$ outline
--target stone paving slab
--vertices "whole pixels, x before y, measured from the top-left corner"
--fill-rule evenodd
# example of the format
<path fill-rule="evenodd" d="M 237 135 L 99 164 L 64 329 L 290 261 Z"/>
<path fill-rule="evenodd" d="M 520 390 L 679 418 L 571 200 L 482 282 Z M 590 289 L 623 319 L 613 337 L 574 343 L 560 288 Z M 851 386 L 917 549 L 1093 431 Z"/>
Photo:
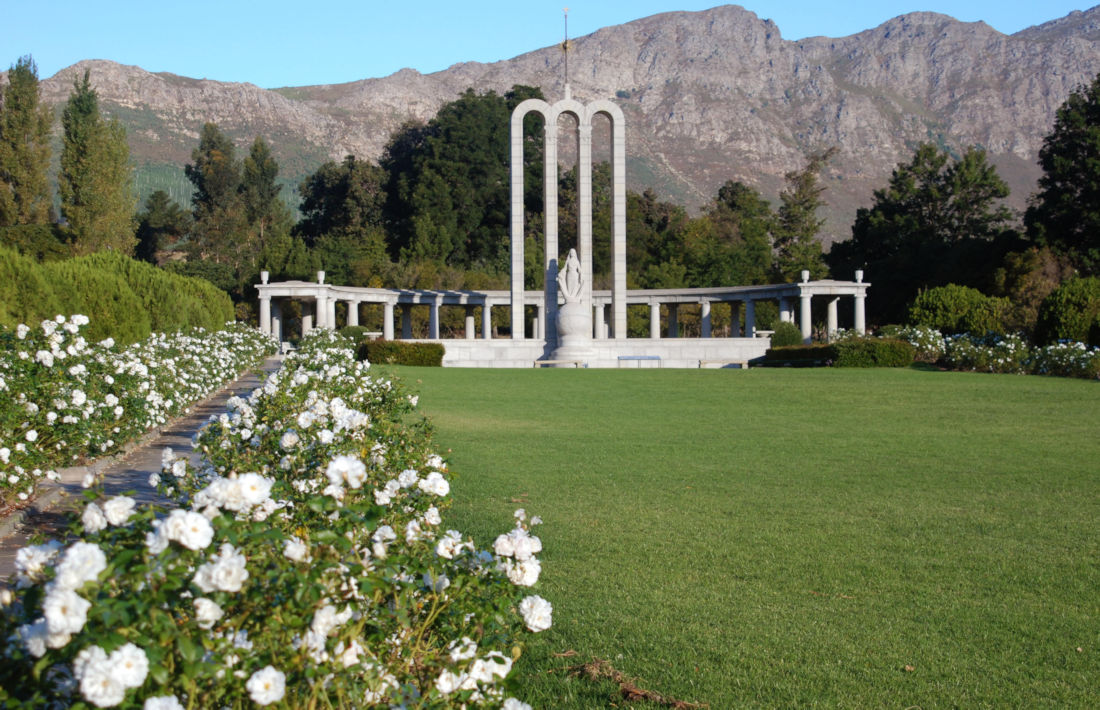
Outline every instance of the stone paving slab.
<path fill-rule="evenodd" d="M 41 532 L 50 536 L 62 534 L 68 524 L 70 511 L 74 510 L 83 499 L 82 481 L 88 472 L 95 474 L 105 494 L 111 496 L 127 493 L 140 505 L 151 503 L 168 503 L 148 483 L 149 474 L 160 471 L 163 450 L 168 447 L 196 462 L 199 455 L 193 450 L 192 438 L 211 417 L 226 411 L 226 401 L 233 396 L 247 396 L 262 383 L 269 373 L 278 370 L 282 363 L 280 355 L 266 359 L 258 372 L 248 372 L 210 397 L 190 407 L 189 413 L 148 434 L 121 454 L 96 461 L 89 465 L 63 469 L 60 482 L 42 482 L 31 506 L 0 520 L 0 580 L 6 580 L 14 574 L 15 553 L 34 535 Z"/>

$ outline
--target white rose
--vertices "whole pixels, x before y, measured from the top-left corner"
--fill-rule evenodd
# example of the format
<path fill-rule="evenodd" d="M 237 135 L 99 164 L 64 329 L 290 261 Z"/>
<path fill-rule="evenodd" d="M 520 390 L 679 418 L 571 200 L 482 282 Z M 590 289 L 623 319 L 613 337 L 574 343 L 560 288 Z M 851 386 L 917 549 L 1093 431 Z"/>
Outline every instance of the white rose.
<path fill-rule="evenodd" d="M 200 628 L 209 629 L 224 615 L 224 611 L 216 602 L 204 597 L 195 599 L 194 604 L 196 612 L 196 620 Z"/>
<path fill-rule="evenodd" d="M 86 506 L 81 518 L 86 534 L 94 534 L 106 528 L 108 523 L 107 519 L 102 509 L 96 503 L 92 502 Z"/>
<path fill-rule="evenodd" d="M 532 706 L 526 703 L 520 701 L 515 698 L 510 697 L 505 700 L 502 706 L 502 710 L 532 710 Z"/>
<path fill-rule="evenodd" d="M 143 710 L 186 710 L 175 695 L 170 696 L 162 696 L 150 697 L 146 699 L 143 706 Z"/>
<path fill-rule="evenodd" d="M 199 550 L 204 549 L 212 542 L 214 531 L 206 517 L 199 513 L 177 509 L 170 512 L 164 523 L 164 530 L 168 540 L 174 540 L 191 550 Z"/>
<path fill-rule="evenodd" d="M 552 605 L 546 600 L 537 595 L 533 595 L 525 598 L 520 604 L 519 610 L 528 629 L 533 632 L 540 632 L 552 627 Z"/>
<path fill-rule="evenodd" d="M 218 590 L 230 592 L 238 592 L 249 577 L 246 567 L 246 558 L 237 552 L 230 543 L 223 543 L 217 556 L 210 561 L 199 567 L 194 576 L 193 581 L 203 592 L 208 593 Z"/>
<path fill-rule="evenodd" d="M 113 668 L 114 677 L 126 688 L 135 688 L 141 686 L 144 682 L 148 673 L 149 663 L 144 650 L 132 643 L 127 643 L 113 651 L 108 658 L 108 662 Z"/>
<path fill-rule="evenodd" d="M 238 478 L 240 485 L 240 489 L 245 503 L 251 506 L 261 505 L 269 497 L 271 489 L 275 482 L 273 478 L 266 478 L 257 473 L 245 473 Z"/>
<path fill-rule="evenodd" d="M 351 488 L 356 489 L 361 487 L 366 477 L 366 467 L 357 457 L 342 455 L 334 458 L 327 466 L 326 475 L 331 483 L 336 487 L 346 481 Z"/>
<path fill-rule="evenodd" d="M 96 544 L 81 541 L 75 543 L 67 549 L 57 567 L 57 571 L 54 583 L 61 588 L 74 589 L 79 588 L 89 581 L 95 581 L 107 565 L 105 554 Z"/>
<path fill-rule="evenodd" d="M 449 484 L 438 471 L 433 471 L 424 479 L 419 482 L 420 489 L 426 492 L 439 496 L 446 496 L 449 492 Z"/>
<path fill-rule="evenodd" d="M 407 469 L 402 471 L 397 480 L 401 488 L 409 488 L 418 482 L 418 472 L 413 469 Z"/>
<path fill-rule="evenodd" d="M 311 557 L 309 552 L 309 548 L 303 541 L 296 537 L 291 537 L 285 541 L 284 550 L 284 555 L 288 558 L 296 562 L 304 563 L 310 561 Z"/>
<path fill-rule="evenodd" d="M 47 629 L 50 634 L 70 634 L 79 633 L 83 628 L 86 622 L 88 609 L 92 605 L 69 588 L 52 587 L 43 604 L 43 612 L 47 625 Z"/>
<path fill-rule="evenodd" d="M 135 507 L 135 503 L 134 499 L 127 496 L 116 496 L 105 503 L 103 507 L 103 512 L 107 520 L 111 525 L 118 526 L 125 525 L 129 518 L 133 513 Z"/>
<path fill-rule="evenodd" d="M 269 665 L 253 674 L 245 684 L 252 700 L 259 705 L 267 705 L 280 701 L 285 693 L 285 674 Z"/>
<path fill-rule="evenodd" d="M 506 569 L 507 575 L 510 581 L 517 586 L 533 586 L 537 581 L 541 570 L 541 566 L 537 558 L 531 557 L 528 559 L 514 563 L 509 560 L 506 564 Z"/>

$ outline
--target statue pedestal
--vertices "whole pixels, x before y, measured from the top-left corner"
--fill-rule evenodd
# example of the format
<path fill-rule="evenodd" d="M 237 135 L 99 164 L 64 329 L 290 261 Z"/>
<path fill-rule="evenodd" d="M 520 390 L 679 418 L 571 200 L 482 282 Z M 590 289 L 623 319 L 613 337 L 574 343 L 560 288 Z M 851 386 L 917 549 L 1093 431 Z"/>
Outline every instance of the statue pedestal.
<path fill-rule="evenodd" d="M 586 361 L 595 355 L 591 348 L 592 334 L 591 308 L 578 301 L 566 303 L 559 308 L 557 318 L 558 347 L 554 350 L 550 359 L 567 361 L 572 360 Z"/>

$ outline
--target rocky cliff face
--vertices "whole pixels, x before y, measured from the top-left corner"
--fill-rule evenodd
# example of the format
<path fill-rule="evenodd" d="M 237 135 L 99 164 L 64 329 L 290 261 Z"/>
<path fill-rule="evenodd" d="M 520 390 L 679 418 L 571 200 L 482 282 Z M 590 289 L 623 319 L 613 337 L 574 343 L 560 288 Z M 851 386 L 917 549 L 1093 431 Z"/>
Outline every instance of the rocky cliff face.
<path fill-rule="evenodd" d="M 826 174 L 829 207 L 826 241 L 846 238 L 856 207 L 870 203 L 872 190 L 884 185 L 896 163 L 909 158 L 916 143 L 929 140 L 958 149 L 975 143 L 986 148 L 1013 189 L 1013 205 L 1022 208 L 1038 176 L 1036 156 L 1060 103 L 1078 86 L 1090 82 L 1100 71 L 1100 6 L 1007 36 L 982 23 L 963 23 L 943 15 L 914 12 L 850 37 L 785 41 L 777 25 L 735 5 L 705 11 L 668 13 L 601 30 L 576 40 L 569 60 L 573 95 L 579 99 L 614 98 L 626 114 L 629 183 L 632 189 L 655 188 L 661 196 L 697 206 L 710 199 L 725 179 L 741 179 L 774 198 L 786 172 L 801 166 L 805 152 L 837 144 L 842 151 Z M 136 159 L 153 163 L 186 163 L 204 121 L 213 121 L 246 146 L 257 133 L 273 144 L 285 174 L 297 177 L 312 171 L 322 161 L 350 154 L 377 159 L 393 130 L 409 119 L 425 120 L 468 87 L 501 92 L 518 83 L 540 86 L 551 101 L 563 95 L 563 54 L 554 46 L 492 64 L 464 63 L 428 76 L 407 69 L 387 77 L 344 84 L 266 90 L 250 85 L 192 79 L 99 61 L 82 62 L 42 82 L 46 101 L 62 104 L 76 76 L 88 67 L 105 109 L 126 123 Z"/>

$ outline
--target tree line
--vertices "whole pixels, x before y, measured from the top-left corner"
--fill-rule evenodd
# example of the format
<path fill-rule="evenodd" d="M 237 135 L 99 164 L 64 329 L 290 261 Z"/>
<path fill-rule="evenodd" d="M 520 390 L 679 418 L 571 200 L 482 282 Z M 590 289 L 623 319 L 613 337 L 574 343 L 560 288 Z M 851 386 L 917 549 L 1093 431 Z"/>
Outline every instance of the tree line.
<path fill-rule="evenodd" d="M 299 183 L 300 216 L 288 209 L 276 181 L 280 169 L 263 137 L 258 136 L 240 159 L 234 142 L 214 123 L 205 124 L 185 172 L 193 187 L 191 204 L 183 207 L 158 190 L 137 211 L 125 134 L 119 122 L 103 118 L 87 73 L 76 80 L 61 117 L 62 138 L 56 214 L 48 180 L 51 111 L 40 103 L 34 61 L 24 56 L 12 68 L 0 104 L 0 239 L 42 259 L 111 249 L 165 265 L 169 270 L 206 277 L 245 304 L 262 268 L 277 278 L 310 278 L 323 268 L 333 284 L 410 288 L 506 288 L 509 276 L 509 117 L 519 101 L 543 97 L 539 88 L 519 85 L 504 93 L 466 91 L 426 122 L 407 122 L 392 135 L 377 163 L 354 156 L 325 163 Z M 1039 155 L 1044 174 L 1024 216 L 1005 207 L 1008 188 L 979 146 L 957 152 L 934 144 L 915 145 L 911 159 L 898 165 L 871 205 L 858 211 L 850 238 L 824 254 L 818 239 L 825 188 L 821 177 L 838 148 L 809 153 L 802 167 L 788 173 L 776 207 L 750 185 L 728 180 L 695 217 L 650 190 L 627 193 L 628 285 L 638 288 L 699 287 L 797 280 L 804 269 L 814 278 L 850 278 L 854 269 L 864 269 L 873 283 L 868 314 L 872 322 L 901 322 L 909 303 L 924 289 L 953 282 L 1013 300 L 1016 326 L 1027 328 L 1041 299 L 1067 276 L 1100 271 L 1100 181 L 1096 181 L 1100 135 L 1100 78 L 1067 98 Z M 542 287 L 542 117 L 532 114 L 525 119 L 526 282 L 529 289 Z M 593 168 L 593 260 L 597 287 L 609 283 L 611 170 L 605 162 Z M 578 215 L 576 167 L 562 172 L 559 189 L 561 250 L 571 247 Z"/>

